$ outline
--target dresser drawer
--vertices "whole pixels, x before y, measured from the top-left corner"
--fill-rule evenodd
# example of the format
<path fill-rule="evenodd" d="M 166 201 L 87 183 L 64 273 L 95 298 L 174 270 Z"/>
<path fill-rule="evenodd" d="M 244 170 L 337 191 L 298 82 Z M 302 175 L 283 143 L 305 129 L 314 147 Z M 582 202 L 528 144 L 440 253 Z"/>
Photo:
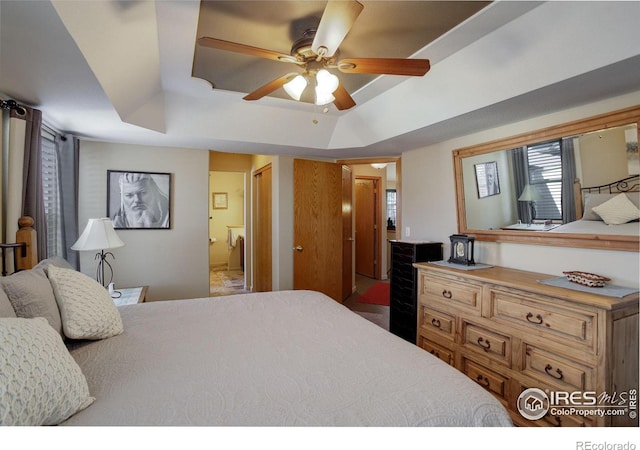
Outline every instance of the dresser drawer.
<path fill-rule="evenodd" d="M 504 364 L 510 365 L 511 355 L 511 341 L 510 337 L 463 320 L 462 325 L 462 346 L 466 348 Z"/>
<path fill-rule="evenodd" d="M 480 314 L 481 298 L 481 294 L 482 290 L 481 286 L 470 282 L 462 282 L 441 277 L 423 275 L 421 297 L 425 295 L 423 302 L 441 305 L 445 308 L 450 309 L 456 309 L 460 308 L 478 315 Z"/>
<path fill-rule="evenodd" d="M 531 344 L 523 343 L 525 347 L 522 368 L 522 373 L 527 375 L 549 385 L 554 385 L 564 390 L 571 391 L 584 391 L 596 389 L 593 382 L 593 369 L 548 350 L 542 349 Z"/>
<path fill-rule="evenodd" d="M 429 308 L 423 305 L 421 305 L 419 309 L 421 315 L 420 320 L 420 329 L 425 332 L 430 334 L 433 333 L 453 341 L 455 337 L 455 317 L 449 315 Z"/>
<path fill-rule="evenodd" d="M 508 379 L 500 374 L 472 360 L 463 357 L 462 362 L 462 372 L 464 373 L 470 378 L 490 392 L 499 399 L 507 403 L 507 383 Z"/>
<path fill-rule="evenodd" d="M 566 343 L 568 341 L 582 344 L 595 350 L 594 330 L 597 318 L 595 313 L 591 313 L 587 311 L 573 310 L 550 304 L 532 300 L 520 295 L 493 289 L 491 293 L 491 318 L 507 321 L 526 328 L 543 332 L 547 337 L 554 338 L 560 342 Z"/>
<path fill-rule="evenodd" d="M 425 350 L 431 354 L 437 357 L 446 363 L 453 366 L 454 364 L 454 352 L 444 347 L 429 340 L 423 336 L 420 335 L 418 345 Z"/>

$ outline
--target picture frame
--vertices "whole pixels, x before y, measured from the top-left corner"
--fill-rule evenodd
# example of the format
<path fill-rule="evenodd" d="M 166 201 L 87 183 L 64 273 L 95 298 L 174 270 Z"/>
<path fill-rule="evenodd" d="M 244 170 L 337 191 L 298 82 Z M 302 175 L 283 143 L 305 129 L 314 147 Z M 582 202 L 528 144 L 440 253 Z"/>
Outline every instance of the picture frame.
<path fill-rule="evenodd" d="M 478 199 L 500 194 L 500 186 L 499 181 L 498 166 L 496 161 L 480 163 L 474 165 L 476 180 Z"/>
<path fill-rule="evenodd" d="M 228 207 L 228 194 L 225 192 L 214 192 L 212 195 L 212 201 L 213 209 L 227 209 Z"/>
<path fill-rule="evenodd" d="M 171 173 L 146 172 L 123 170 L 107 170 L 107 215 L 112 221 L 115 229 L 171 229 Z"/>

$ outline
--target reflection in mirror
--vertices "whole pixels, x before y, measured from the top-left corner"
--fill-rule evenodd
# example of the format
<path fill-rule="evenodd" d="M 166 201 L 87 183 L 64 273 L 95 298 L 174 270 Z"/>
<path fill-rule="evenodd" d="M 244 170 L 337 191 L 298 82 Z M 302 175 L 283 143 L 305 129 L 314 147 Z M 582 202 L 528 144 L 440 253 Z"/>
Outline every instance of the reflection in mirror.
<path fill-rule="evenodd" d="M 503 144 L 496 142 L 454 151 L 459 221 L 459 232 L 476 234 L 479 240 L 529 241 L 546 244 L 555 244 L 554 239 L 565 238 L 558 245 L 638 250 L 638 238 L 640 226 L 633 218 L 633 213 L 640 203 L 637 118 L 640 108 L 630 108 L 631 113 L 618 118 L 614 112 L 610 116 L 620 120 L 613 127 L 605 120 L 559 126 L 558 130 L 548 129 L 505 140 Z M 618 203 L 628 200 L 621 208 L 628 207 L 631 219 L 604 217 L 598 206 L 621 194 L 626 198 L 616 199 Z M 599 240 L 596 244 L 586 242 L 592 238 Z M 608 240 L 617 241 L 612 244 Z"/>
<path fill-rule="evenodd" d="M 465 196 L 465 210 L 468 227 L 474 229 L 494 229 L 551 230 L 582 217 L 583 197 L 589 197 L 587 193 L 581 194 L 581 189 L 607 185 L 638 174 L 637 128 L 635 124 L 523 146 L 515 149 L 503 150 L 465 158 L 462 163 L 465 193 L 477 191 L 477 196 Z M 602 230 L 616 233 L 622 231 L 610 228 Z M 640 194 L 629 194 L 634 199 Z M 488 185 L 488 177 L 493 181 Z"/>

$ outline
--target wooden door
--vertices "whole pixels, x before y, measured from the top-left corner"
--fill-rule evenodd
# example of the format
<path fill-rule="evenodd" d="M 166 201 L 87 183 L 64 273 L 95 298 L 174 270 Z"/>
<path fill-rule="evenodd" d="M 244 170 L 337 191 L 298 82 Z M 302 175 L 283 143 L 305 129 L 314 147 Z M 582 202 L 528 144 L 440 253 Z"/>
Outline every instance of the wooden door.
<path fill-rule="evenodd" d="M 355 186 L 356 196 L 355 202 L 356 212 L 356 231 L 355 235 L 356 267 L 356 272 L 362 275 L 372 278 L 376 278 L 377 248 L 377 190 L 378 180 L 367 178 L 356 178 Z"/>
<path fill-rule="evenodd" d="M 339 302 L 343 301 L 343 262 L 342 167 L 337 164 L 317 161 L 294 159 L 294 289 L 308 289 L 322 292 Z"/>
<path fill-rule="evenodd" d="M 343 228 L 342 237 L 343 241 L 342 296 L 343 301 L 352 294 L 354 285 L 353 256 L 354 247 L 353 226 L 353 176 L 351 168 L 347 166 L 342 166 L 342 212 Z"/>
<path fill-rule="evenodd" d="M 270 164 L 254 172 L 254 239 L 253 243 L 254 249 L 254 277 L 253 290 L 257 292 L 264 292 L 272 290 L 272 173 Z"/>

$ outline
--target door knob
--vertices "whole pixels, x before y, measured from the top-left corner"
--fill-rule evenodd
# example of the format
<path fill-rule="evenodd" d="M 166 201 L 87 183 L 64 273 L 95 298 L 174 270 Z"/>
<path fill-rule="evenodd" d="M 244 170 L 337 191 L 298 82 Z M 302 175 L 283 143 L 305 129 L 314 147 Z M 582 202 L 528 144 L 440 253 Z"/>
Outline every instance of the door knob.
<path fill-rule="evenodd" d="M 302 252 L 303 251 L 303 247 L 299 245 L 297 245 L 297 246 L 293 248 L 295 250 L 299 252 Z"/>

